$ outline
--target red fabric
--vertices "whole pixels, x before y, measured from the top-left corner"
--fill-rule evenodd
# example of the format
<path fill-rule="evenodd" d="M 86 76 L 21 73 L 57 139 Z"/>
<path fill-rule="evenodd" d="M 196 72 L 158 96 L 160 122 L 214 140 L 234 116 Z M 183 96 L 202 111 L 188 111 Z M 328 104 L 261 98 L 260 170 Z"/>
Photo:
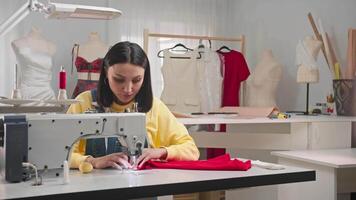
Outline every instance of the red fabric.
<path fill-rule="evenodd" d="M 229 52 L 218 52 L 221 59 L 223 63 L 224 71 L 223 87 L 222 102 L 222 107 L 227 106 L 239 106 L 239 97 L 240 83 L 248 78 L 250 74 L 249 69 L 245 60 L 243 54 L 237 51 L 232 50 Z M 212 158 L 221 155 L 225 154 L 225 149 L 219 148 L 207 148 L 207 159 Z M 223 124 L 219 127 L 221 132 L 226 132 L 226 126 L 227 125 Z"/>
<path fill-rule="evenodd" d="M 176 169 L 197 170 L 216 170 L 239 171 L 246 171 L 251 168 L 251 162 L 252 161 L 248 160 L 244 162 L 237 159 L 231 159 L 229 154 L 224 154 L 226 155 L 219 156 L 215 158 L 206 160 L 190 161 L 171 161 L 167 162 L 155 161 L 149 161 L 144 164 L 139 170 L 150 169 Z"/>
<path fill-rule="evenodd" d="M 218 156 L 224 155 L 226 153 L 226 149 L 222 148 L 207 148 L 207 158 L 209 159 L 214 158 Z M 224 126 L 226 125 L 221 125 Z M 225 130 L 224 131 L 225 133 Z"/>

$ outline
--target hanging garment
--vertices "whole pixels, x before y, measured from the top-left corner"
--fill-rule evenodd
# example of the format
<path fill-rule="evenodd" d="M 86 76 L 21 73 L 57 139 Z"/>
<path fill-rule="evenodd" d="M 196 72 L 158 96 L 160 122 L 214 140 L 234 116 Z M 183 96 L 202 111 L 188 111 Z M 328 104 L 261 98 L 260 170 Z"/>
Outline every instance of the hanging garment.
<path fill-rule="evenodd" d="M 150 169 L 176 169 L 197 170 L 217 170 L 242 171 L 246 171 L 250 169 L 251 167 L 251 160 L 243 161 L 236 159 L 231 159 L 229 154 L 226 154 L 215 158 L 206 160 L 190 161 L 170 161 L 166 162 L 158 161 L 153 161 L 151 160 L 145 163 L 139 170 Z"/>
<path fill-rule="evenodd" d="M 197 61 L 199 79 L 200 91 L 200 96 L 201 112 L 212 112 L 216 111 L 221 107 L 222 85 L 223 78 L 222 76 L 222 72 L 220 68 L 221 62 L 218 54 L 214 51 L 207 49 L 203 48 L 199 48 L 200 53 L 201 51 L 202 58 Z"/>
<path fill-rule="evenodd" d="M 240 104 L 239 100 L 240 86 L 241 82 L 245 81 L 248 77 L 250 74 L 249 69 L 246 62 L 244 57 L 240 52 L 233 50 L 229 52 L 220 52 L 221 56 L 222 54 L 224 58 L 224 72 L 223 89 L 222 106 L 239 106 Z"/>
<path fill-rule="evenodd" d="M 53 60 L 51 55 L 47 53 L 43 52 L 39 52 L 28 47 L 24 47 L 15 49 L 15 51 L 18 63 L 20 76 L 19 87 L 21 89 L 22 97 L 25 99 L 35 99 L 48 100 L 55 99 L 55 95 L 51 87 L 52 72 Z"/>
<path fill-rule="evenodd" d="M 199 82 L 198 78 L 197 69 L 197 61 L 198 53 L 195 51 L 189 51 L 183 54 L 177 54 L 173 53 L 168 50 L 163 50 L 164 56 L 162 69 L 161 67 L 164 83 L 164 88 L 161 97 L 162 101 L 166 104 L 171 111 L 186 113 L 200 112 Z"/>
<path fill-rule="evenodd" d="M 72 97 L 73 99 L 79 94 L 85 91 L 90 90 L 97 88 L 97 86 L 99 78 L 103 60 L 102 58 L 98 58 L 93 61 L 89 62 L 84 58 L 80 56 L 77 56 L 75 60 L 75 65 L 77 70 L 78 76 L 78 80 L 75 88 L 73 92 Z M 75 55 L 78 55 L 79 49 L 79 45 L 77 48 L 77 54 Z"/>
<path fill-rule="evenodd" d="M 219 52 L 224 68 L 223 90 L 222 103 L 221 107 L 228 106 L 240 106 L 239 102 L 240 84 L 241 82 L 246 80 L 250 74 L 248 67 L 243 55 L 239 52 L 234 50 L 229 51 L 231 52 Z M 207 151 L 207 158 L 213 158 L 225 154 L 226 150 L 222 148 L 208 148 Z M 220 128 L 220 132 L 226 132 L 226 125 L 222 124 Z"/>

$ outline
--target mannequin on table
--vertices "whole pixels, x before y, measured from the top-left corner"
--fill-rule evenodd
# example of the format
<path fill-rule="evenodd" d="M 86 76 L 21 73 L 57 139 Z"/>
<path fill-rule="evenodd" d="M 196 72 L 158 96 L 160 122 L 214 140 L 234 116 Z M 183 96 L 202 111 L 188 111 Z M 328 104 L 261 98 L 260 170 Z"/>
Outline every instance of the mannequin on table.
<path fill-rule="evenodd" d="M 88 37 L 88 41 L 84 44 L 78 45 L 80 44 L 75 44 L 72 51 L 73 62 L 77 69 L 78 81 L 75 88 L 73 93 L 72 98 L 74 98 L 79 94 L 84 91 L 89 90 L 96 88 L 99 78 L 103 58 L 107 52 L 110 47 L 102 41 L 99 34 L 96 32 L 91 32 Z"/>
<path fill-rule="evenodd" d="M 260 60 L 257 64 L 256 67 L 247 82 L 247 92 L 246 96 L 247 100 L 247 106 L 262 107 L 276 107 L 276 94 L 277 88 L 282 76 L 282 70 L 283 66 L 276 60 L 272 52 L 273 51 L 269 49 L 265 49 L 262 53 Z"/>
<path fill-rule="evenodd" d="M 322 42 L 310 36 L 306 36 L 303 41 L 299 41 L 296 51 L 296 63 L 298 67 L 297 76 L 297 82 L 300 83 L 315 83 L 319 81 L 319 70 L 316 62 L 318 54 L 322 46 Z"/>
<path fill-rule="evenodd" d="M 53 57 L 56 51 L 56 46 L 51 42 L 45 39 L 39 29 L 35 27 L 32 27 L 30 32 L 25 36 L 16 40 L 11 43 L 18 63 L 18 71 L 19 75 L 18 84 L 22 94 L 22 99 L 37 99 L 48 100 L 55 99 L 55 95 L 51 86 L 52 75 Z"/>

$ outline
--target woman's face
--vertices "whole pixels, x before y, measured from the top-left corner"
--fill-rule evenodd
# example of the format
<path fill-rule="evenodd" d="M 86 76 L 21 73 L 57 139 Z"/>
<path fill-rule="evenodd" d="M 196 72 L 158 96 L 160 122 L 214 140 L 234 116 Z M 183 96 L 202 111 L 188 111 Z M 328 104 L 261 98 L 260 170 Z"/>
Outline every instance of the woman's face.
<path fill-rule="evenodd" d="M 109 85 L 112 91 L 116 97 L 119 102 L 116 103 L 122 104 L 126 104 L 133 100 L 139 91 L 142 85 L 144 78 L 144 74 L 145 70 L 143 67 L 131 64 L 125 63 L 127 64 L 116 64 L 108 68 L 107 74 Z"/>

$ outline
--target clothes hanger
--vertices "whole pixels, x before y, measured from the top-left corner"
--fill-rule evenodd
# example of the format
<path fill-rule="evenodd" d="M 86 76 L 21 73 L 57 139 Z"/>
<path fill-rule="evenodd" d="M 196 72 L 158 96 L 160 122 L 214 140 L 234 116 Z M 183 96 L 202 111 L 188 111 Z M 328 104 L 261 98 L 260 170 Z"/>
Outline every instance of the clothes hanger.
<path fill-rule="evenodd" d="M 203 48 L 204 50 L 205 47 L 203 43 L 202 44 L 202 39 L 200 39 L 199 42 L 198 49 Z"/>
<path fill-rule="evenodd" d="M 230 48 L 224 45 L 225 46 L 220 47 L 217 51 L 218 52 L 223 52 L 223 50 L 225 50 L 229 52 L 232 51 Z"/>
<path fill-rule="evenodd" d="M 175 47 L 169 48 L 169 50 L 176 51 L 193 51 L 193 49 L 187 47 L 183 44 L 181 43 L 179 43 L 174 46 Z M 178 48 L 177 47 L 181 47 L 185 49 L 184 50 L 180 50 L 178 49 L 178 50 L 174 48 Z"/>
<path fill-rule="evenodd" d="M 187 47 L 183 44 L 181 43 L 179 43 L 174 46 L 170 48 L 168 48 L 168 50 L 175 51 L 184 51 L 188 52 L 189 51 L 193 51 L 193 49 Z M 192 59 L 189 57 L 184 57 L 172 56 L 169 58 L 180 59 Z M 160 54 L 165 50 L 163 49 L 164 50 L 160 50 L 157 54 L 158 57 L 160 58 L 164 58 L 164 56 Z M 184 48 L 184 50 L 178 50 L 175 48 L 180 47 Z M 199 57 L 196 58 L 199 59 L 201 58 L 201 54 L 199 52 Z"/>

